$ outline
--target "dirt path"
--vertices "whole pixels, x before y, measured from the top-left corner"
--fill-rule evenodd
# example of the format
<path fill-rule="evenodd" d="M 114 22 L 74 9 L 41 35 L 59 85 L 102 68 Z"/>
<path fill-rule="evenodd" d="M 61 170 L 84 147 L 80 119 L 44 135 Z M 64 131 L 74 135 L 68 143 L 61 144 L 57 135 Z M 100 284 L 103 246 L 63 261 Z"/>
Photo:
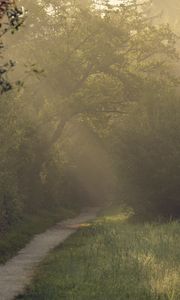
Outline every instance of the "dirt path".
<path fill-rule="evenodd" d="M 36 235 L 26 247 L 19 252 L 15 257 L 10 260 L 4 265 L 0 267 L 0 300 L 10 300 L 23 292 L 26 286 L 30 283 L 33 273 L 34 269 L 37 265 L 48 253 L 48 252 L 61 243 L 81 226 L 82 223 L 86 222 L 95 218 L 99 208 L 91 208 L 85 212 L 81 213 L 78 217 L 61 222 L 56 225 L 42 234 Z"/>

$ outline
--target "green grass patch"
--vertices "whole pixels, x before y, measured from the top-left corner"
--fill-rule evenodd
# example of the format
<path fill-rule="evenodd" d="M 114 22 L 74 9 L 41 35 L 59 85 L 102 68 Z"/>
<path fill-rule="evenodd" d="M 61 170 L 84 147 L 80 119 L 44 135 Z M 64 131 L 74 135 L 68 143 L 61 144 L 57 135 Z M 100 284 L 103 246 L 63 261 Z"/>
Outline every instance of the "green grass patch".
<path fill-rule="evenodd" d="M 180 224 L 177 222 L 171 222 L 162 224 L 158 223 L 149 223 L 133 224 L 128 222 L 128 213 L 115 213 L 114 209 L 111 214 L 99 217 L 96 221 L 81 230 L 68 239 L 65 243 L 54 250 L 43 262 L 37 271 L 34 280 L 25 295 L 21 295 L 17 299 L 32 300 L 57 300 L 61 299 L 66 300 L 171 300 L 180 300 L 180 253 L 179 249 L 180 241 Z"/>
<path fill-rule="evenodd" d="M 49 211 L 45 210 L 37 213 L 38 214 L 25 215 L 22 220 L 20 220 L 16 225 L 12 226 L 5 232 L 0 234 L 0 264 L 4 263 L 10 258 L 18 252 L 34 235 L 40 233 L 44 231 L 51 226 L 60 221 L 66 218 L 74 216 L 74 212 L 61 208 L 55 211 Z"/>

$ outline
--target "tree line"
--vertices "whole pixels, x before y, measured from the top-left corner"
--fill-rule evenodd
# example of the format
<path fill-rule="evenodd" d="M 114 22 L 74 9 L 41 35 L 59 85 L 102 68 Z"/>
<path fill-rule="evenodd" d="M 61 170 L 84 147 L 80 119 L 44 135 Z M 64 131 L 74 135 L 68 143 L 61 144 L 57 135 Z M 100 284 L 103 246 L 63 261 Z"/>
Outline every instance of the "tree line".
<path fill-rule="evenodd" d="M 1 56 L 0 79 L 1 96 L 0 107 L 0 224 L 3 229 L 15 222 L 25 213 L 62 206 L 79 206 L 93 203 L 92 195 L 97 194 L 98 184 L 94 186 L 94 190 L 91 196 L 88 189 L 83 186 L 82 180 L 77 180 L 80 164 L 89 163 L 82 160 L 83 152 L 88 151 L 100 160 L 101 155 L 91 149 L 89 140 L 86 148 L 73 139 L 85 128 L 92 138 L 96 140 L 95 144 L 104 148 L 114 171 L 100 179 L 109 184 L 107 193 L 98 194 L 96 202 L 106 201 L 123 202 L 131 206 L 138 212 L 178 216 L 180 211 L 179 202 L 179 153 L 180 149 L 179 132 L 179 114 L 180 110 L 178 90 L 179 80 L 174 70 L 179 58 L 176 46 L 177 37 L 168 24 L 159 22 L 150 12 L 149 2 L 130 1 L 113 4 L 108 1 L 55 1 L 43 1 L 26 1 L 25 6 L 29 12 L 24 24 L 25 10 L 20 8 L 24 1 L 19 1 L 18 5 L 11 1 L 2 1 L 1 20 Z M 106 168 L 104 158 L 100 163 L 101 171 Z M 78 154 L 79 164 L 76 156 L 72 154 L 74 148 Z M 106 187 L 102 183 L 102 190 Z M 4 48 L 5 43 L 9 48 Z"/>

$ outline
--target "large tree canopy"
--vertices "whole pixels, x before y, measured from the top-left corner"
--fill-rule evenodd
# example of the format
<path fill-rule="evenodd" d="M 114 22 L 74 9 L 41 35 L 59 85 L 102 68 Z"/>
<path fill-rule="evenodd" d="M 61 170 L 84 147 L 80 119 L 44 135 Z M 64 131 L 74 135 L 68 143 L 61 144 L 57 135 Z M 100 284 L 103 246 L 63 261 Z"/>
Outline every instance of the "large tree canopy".
<path fill-rule="evenodd" d="M 26 55 L 32 57 L 33 61 L 37 60 L 40 65 L 46 70 L 47 78 L 47 83 L 44 89 L 44 98 L 48 90 L 50 94 L 56 90 L 53 102 L 55 114 L 53 120 L 57 125 L 57 129 L 52 135 L 52 142 L 57 141 L 66 122 L 73 116 L 82 114 L 95 115 L 99 118 L 101 113 L 107 113 L 109 117 L 113 114 L 123 111 L 122 104 L 140 99 L 151 89 L 151 94 L 156 92 L 157 85 L 160 91 L 164 90 L 164 85 L 171 87 L 175 82 L 174 78 L 170 76 L 169 67 L 171 61 L 177 58 L 175 47 L 176 37 L 171 31 L 168 25 L 155 26 L 150 18 L 148 18 L 146 12 L 147 8 L 146 4 L 139 6 L 134 0 L 128 5 L 107 5 L 107 1 L 100 1 L 105 4 L 99 9 L 93 5 L 94 1 L 77 1 L 41 1 L 39 5 L 43 7 L 38 18 L 32 17 L 31 28 L 25 45 L 19 44 L 22 48 L 26 47 Z M 28 53 L 28 43 L 32 44 Z M 36 14 L 35 7 L 31 14 Z"/>
<path fill-rule="evenodd" d="M 125 3 L 119 1 L 114 5 L 112 1 L 75 0 L 27 1 L 21 0 L 17 4 L 24 5 L 29 10 L 26 26 L 21 26 L 20 32 L 12 35 L 22 23 L 22 17 L 23 9 L 17 8 L 13 2 L 4 2 L 8 5 L 3 6 L 1 36 L 2 43 L 1 52 L 1 99 L 6 101 L 1 101 L 0 128 L 1 147 L 0 152 L 0 198 L 1 218 L 4 225 L 14 219 L 15 211 L 20 211 L 38 209 L 43 206 L 49 207 L 57 204 L 59 198 L 68 204 L 75 198 L 78 203 L 80 193 L 84 194 L 83 199 L 89 199 L 87 189 L 91 195 L 99 194 L 96 199 L 104 198 L 110 190 L 113 195 L 114 183 L 121 185 L 110 167 L 113 160 L 118 168 L 125 168 L 122 162 L 121 136 L 125 135 L 124 140 L 129 145 L 137 146 L 131 140 L 133 134 L 127 138 L 128 132 L 121 127 L 122 124 L 131 124 L 130 131 L 136 126 L 127 117 L 132 115 L 133 107 L 142 103 L 163 103 L 163 99 L 174 96 L 172 91 L 179 81 L 173 76 L 172 65 L 177 61 L 178 57 L 176 50 L 176 36 L 167 24 L 155 23 L 155 17 L 151 16 L 149 4 L 133 0 Z M 12 89 L 14 81 L 20 84 L 19 80 L 24 81 L 24 85 L 20 92 Z M 125 161 L 128 167 L 133 155 L 129 149 L 129 155 Z M 138 120 L 131 118 L 138 124 L 144 121 L 141 115 Z M 147 128 L 153 125 L 151 117 L 146 123 Z M 115 145 L 108 157 L 106 150 L 110 148 Z M 7 77 L 8 70 L 14 68 L 13 73 Z M 102 161 L 96 167 L 96 158 Z M 19 61 L 15 69 L 13 61 Z M 138 140 L 140 132 L 137 128 L 138 135 L 134 135 Z M 89 181 L 85 189 L 85 182 L 89 177 Z M 97 173 L 99 182 L 94 180 Z M 154 135 L 149 136 L 149 144 Z M 9 46 L 4 49 L 4 43 Z M 5 93 L 8 89 L 12 92 Z M 109 143 L 109 135 L 112 139 Z"/>

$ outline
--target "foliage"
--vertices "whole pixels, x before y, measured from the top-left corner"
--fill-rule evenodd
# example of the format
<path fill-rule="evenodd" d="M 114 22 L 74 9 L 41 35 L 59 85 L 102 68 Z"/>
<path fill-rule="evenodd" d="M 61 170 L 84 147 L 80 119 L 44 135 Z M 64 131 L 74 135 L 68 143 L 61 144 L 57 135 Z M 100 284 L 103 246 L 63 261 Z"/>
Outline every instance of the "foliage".
<path fill-rule="evenodd" d="M 39 19 L 32 17 L 33 26 L 28 35 L 28 42 L 32 44 L 30 48 L 19 42 L 19 52 L 23 52 L 28 57 L 36 58 L 48 74 L 47 79 L 40 86 L 42 96 L 47 99 L 47 93 L 53 99 L 51 103 L 54 113 L 53 117 L 54 127 L 51 134 L 51 143 L 57 142 L 61 135 L 65 125 L 78 115 L 95 116 L 99 121 L 102 115 L 107 114 L 108 119 L 123 111 L 122 104 L 138 100 L 144 96 L 144 92 L 151 89 L 152 80 L 158 81 L 163 86 L 165 82 L 170 85 L 175 83 L 169 72 L 169 63 L 178 57 L 175 48 L 176 37 L 171 31 L 168 25 L 154 26 L 143 10 L 139 10 L 135 0 L 129 5 L 122 5 L 117 7 L 105 6 L 104 10 L 96 10 L 92 5 L 93 1 L 87 1 L 82 5 L 80 1 L 57 1 L 53 0 L 50 7 L 49 2 L 43 1 Z M 48 15 L 45 13 L 48 9 L 52 12 Z M 43 29 L 39 32 L 39 26 Z M 48 50 L 44 55 L 44 49 Z M 37 50 L 32 53 L 32 49 Z"/>
<path fill-rule="evenodd" d="M 5 46 L 3 40 L 3 36 L 9 32 L 9 30 L 12 34 L 16 31 L 20 29 L 18 28 L 23 24 L 24 20 L 24 8 L 18 8 L 16 5 L 15 0 L 1 0 L 0 3 L 0 57 L 1 61 L 0 68 L 0 94 L 2 94 L 12 89 L 12 84 L 8 79 L 8 73 L 14 68 L 15 64 L 15 62 L 10 59 L 9 61 L 5 62 L 3 58 L 3 53 Z M 15 82 L 17 86 L 21 85 L 21 83 L 19 80 Z"/>
<path fill-rule="evenodd" d="M 20 109 L 20 104 L 18 104 L 10 98 L 3 96 L 0 102 L 0 141 L 1 139 L 0 155 L 1 159 L 0 160 L 0 226 L 1 230 L 9 224 L 15 221 L 19 214 L 21 210 L 22 206 L 22 195 L 23 194 L 19 193 L 17 179 L 17 156 L 18 148 L 21 142 L 22 136 L 18 117 Z"/>
<path fill-rule="evenodd" d="M 126 118 L 124 118 L 124 122 L 118 127 L 118 133 L 114 141 L 115 161 L 118 166 L 120 197 L 131 204 L 136 210 L 140 210 L 147 214 L 150 213 L 168 216 L 180 216 L 179 187 L 180 171 L 179 167 L 180 163 L 180 144 L 179 135 L 180 127 L 179 123 L 180 113 L 180 101 L 172 94 L 167 96 L 167 93 L 163 98 L 159 97 L 147 99 L 140 102 L 133 107 Z"/>
<path fill-rule="evenodd" d="M 107 137 L 111 132 L 111 125 L 121 123 L 122 117 L 133 103 L 156 97 L 169 91 L 177 85 L 178 81 L 172 73 L 172 65 L 178 58 L 176 51 L 176 36 L 166 24 L 155 25 L 149 17 L 147 4 L 140 5 L 135 1 L 130 1 L 125 5 L 111 5 L 106 1 L 102 1 L 100 6 L 94 1 L 60 1 L 54 0 L 50 1 L 26 1 L 26 6 L 30 13 L 25 27 L 21 26 L 21 32 L 14 35 L 7 35 L 8 31 L 17 30 L 22 23 L 23 10 L 18 8 L 11 2 L 6 2 L 1 20 L 2 25 L 0 30 L 4 31 L 2 47 L 0 51 L 3 55 L 1 70 L 1 87 L 2 91 L 0 107 L 0 136 L 1 140 L 0 157 L 0 218 L 1 230 L 5 229 L 12 224 L 24 213 L 62 205 L 69 207 L 90 203 L 89 190 L 98 203 L 102 203 L 102 199 L 109 198 L 109 194 L 115 181 L 115 177 L 112 171 L 107 171 L 105 155 L 106 149 L 99 151 L 97 143 L 102 150 L 104 144 L 102 138 Z M 21 85 L 17 78 L 26 83 L 19 91 L 13 90 L 9 93 L 3 93 L 11 88 L 14 81 Z M 90 174 L 89 178 L 91 188 L 86 186 L 85 178 L 80 180 L 85 172 Z M 83 139 L 80 134 L 87 128 L 88 137 Z M 7 73 L 12 67 L 14 71 L 11 78 L 7 79 Z M 8 56 L 19 62 L 15 69 L 13 60 L 8 62 Z M 97 139 L 96 145 L 91 147 L 91 141 Z M 8 44 L 8 49 L 4 49 L 4 42 Z M 76 155 L 73 153 L 75 146 L 77 151 Z M 95 163 L 98 158 L 100 164 Z M 18 3 L 23 5 L 23 0 Z"/>

